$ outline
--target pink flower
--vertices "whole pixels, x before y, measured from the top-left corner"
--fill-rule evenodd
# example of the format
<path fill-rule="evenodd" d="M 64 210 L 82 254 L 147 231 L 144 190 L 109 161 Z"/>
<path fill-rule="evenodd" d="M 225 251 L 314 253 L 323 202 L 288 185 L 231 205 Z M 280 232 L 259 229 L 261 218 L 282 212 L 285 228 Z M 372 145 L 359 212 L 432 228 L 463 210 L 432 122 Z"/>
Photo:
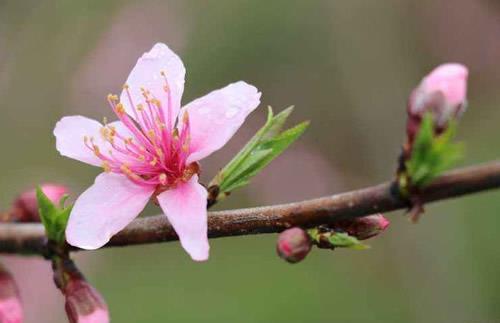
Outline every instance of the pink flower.
<path fill-rule="evenodd" d="M 181 98 L 184 86 L 185 69 L 180 58 L 164 44 L 158 43 L 140 58 L 128 78 L 120 97 L 109 95 L 108 102 L 120 121 L 103 124 L 81 116 L 63 117 L 54 128 L 58 151 L 63 155 L 93 165 L 103 167 L 105 172 L 97 177 L 94 184 L 78 198 L 73 208 L 66 231 L 67 242 L 75 246 L 86 249 L 96 249 L 107 243 L 112 236 L 121 230 L 141 212 L 151 198 L 155 198 L 178 234 L 181 244 L 194 260 L 201 261 L 208 259 L 209 249 L 207 233 L 206 189 L 198 183 L 199 161 L 219 149 L 229 140 L 242 124 L 247 116 L 259 105 L 261 95 L 254 86 L 241 81 L 212 92 L 192 102 L 181 108 Z"/>
<path fill-rule="evenodd" d="M 13 216 L 17 221 L 24 222 L 39 222 L 40 218 L 38 210 L 38 206 L 35 189 L 30 189 L 20 194 L 16 199 L 13 206 L 12 211 Z M 42 184 L 41 189 L 52 202 L 57 204 L 65 194 L 69 192 L 68 188 L 62 185 L 56 184 Z"/>
<path fill-rule="evenodd" d="M 467 85 L 468 71 L 466 67 L 460 64 L 454 63 L 448 63 L 439 66 L 425 77 L 414 91 L 410 97 L 409 106 L 409 111 L 410 115 L 422 117 L 428 110 L 434 114 L 437 125 L 442 127 L 452 118 L 461 116 L 465 108 Z"/>
<path fill-rule="evenodd" d="M 0 264 L 0 322 L 5 323 L 21 323 L 23 320 L 23 311 L 18 288 L 11 274 L 7 271 Z"/>

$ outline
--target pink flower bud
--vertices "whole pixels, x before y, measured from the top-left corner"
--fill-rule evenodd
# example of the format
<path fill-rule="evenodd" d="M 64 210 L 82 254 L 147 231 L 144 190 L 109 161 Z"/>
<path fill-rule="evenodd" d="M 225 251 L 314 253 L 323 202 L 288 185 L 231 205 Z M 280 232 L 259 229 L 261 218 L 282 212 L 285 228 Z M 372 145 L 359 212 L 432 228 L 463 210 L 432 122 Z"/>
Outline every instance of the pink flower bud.
<path fill-rule="evenodd" d="M 12 276 L 0 265 L 0 322 L 5 323 L 21 323 L 23 320 L 23 316 L 22 305 L 18 289 L 16 284 Z"/>
<path fill-rule="evenodd" d="M 305 258 L 310 251 L 312 246 L 311 240 L 308 234 L 301 228 L 296 227 L 284 231 L 280 234 L 278 239 L 277 246 L 277 252 L 279 256 L 288 262 L 293 263 L 299 262 Z"/>
<path fill-rule="evenodd" d="M 466 67 L 460 64 L 454 63 L 447 63 L 439 66 L 426 76 L 410 96 L 408 110 L 410 116 L 421 118 L 426 112 L 433 112 L 438 127 L 443 127 L 450 119 L 458 117 L 462 114 L 465 109 L 467 86 L 468 71 Z"/>
<path fill-rule="evenodd" d="M 36 189 L 30 189 L 20 194 L 16 199 L 13 206 L 12 212 L 15 220 L 21 222 L 39 222 L 40 220 L 36 195 Z M 42 190 L 50 200 L 54 203 L 58 203 L 63 196 L 69 192 L 68 188 L 66 186 L 55 184 L 43 184 L 41 186 Z"/>
<path fill-rule="evenodd" d="M 70 323 L 108 323 L 110 320 L 107 306 L 102 297 L 95 288 L 90 285 L 83 277 L 71 277 L 67 283 L 63 290 L 66 299 L 65 308 Z"/>
<path fill-rule="evenodd" d="M 375 236 L 379 234 L 385 230 L 389 225 L 390 221 L 381 214 L 372 215 L 353 219 L 348 219 L 340 221 L 334 225 L 335 229 L 344 231 L 360 240 L 364 240 Z"/>

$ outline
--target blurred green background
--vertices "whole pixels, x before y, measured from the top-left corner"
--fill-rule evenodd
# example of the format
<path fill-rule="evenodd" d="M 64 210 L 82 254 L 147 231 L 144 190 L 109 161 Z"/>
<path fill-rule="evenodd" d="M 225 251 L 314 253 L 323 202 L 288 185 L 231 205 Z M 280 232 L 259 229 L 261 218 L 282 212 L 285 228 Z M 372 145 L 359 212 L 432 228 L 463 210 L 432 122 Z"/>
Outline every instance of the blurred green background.
<path fill-rule="evenodd" d="M 51 132 L 57 120 L 67 114 L 80 114 L 100 119 L 111 114 L 105 102 L 106 93 L 118 91 L 138 57 L 156 42 L 165 42 L 183 58 L 187 71 L 185 102 L 239 79 L 255 84 L 263 93 L 263 103 L 227 147 L 202 164 L 205 182 L 226 162 L 265 120 L 265 104 L 279 109 L 295 104 L 294 122 L 309 118 L 313 125 L 302 139 L 276 161 L 249 186 L 235 193 L 218 208 L 244 207 L 303 199 L 368 186 L 392 177 L 404 132 L 406 98 L 418 81 L 437 64 L 455 60 L 470 67 L 469 108 L 459 128 L 459 138 L 467 143 L 467 157 L 463 164 L 472 164 L 497 158 L 500 107 L 500 5 L 494 0 L 291 1 L 281 0 L 139 1 L 0 1 L 0 144 L 1 150 L 0 203 L 5 209 L 19 191 L 39 182 L 66 182 L 77 195 L 90 185 L 99 170 L 59 156 Z M 290 266 L 275 256 L 275 234 L 211 240 L 211 260 L 201 264 L 192 262 L 177 243 L 98 251 L 77 255 L 78 263 L 109 303 L 113 322 L 440 322 L 489 323 L 500 321 L 500 252 L 497 243 L 500 190 L 430 205 L 419 226 L 410 224 L 400 211 L 388 215 L 393 222 L 387 232 L 370 243 L 373 248 L 367 251 L 315 251 L 301 264 Z M 52 285 L 49 264 L 35 259 L 4 257 L 20 283 L 27 313 L 27 322 L 65 322 L 62 298 Z M 155 214 L 160 210 L 151 207 L 146 213 Z"/>

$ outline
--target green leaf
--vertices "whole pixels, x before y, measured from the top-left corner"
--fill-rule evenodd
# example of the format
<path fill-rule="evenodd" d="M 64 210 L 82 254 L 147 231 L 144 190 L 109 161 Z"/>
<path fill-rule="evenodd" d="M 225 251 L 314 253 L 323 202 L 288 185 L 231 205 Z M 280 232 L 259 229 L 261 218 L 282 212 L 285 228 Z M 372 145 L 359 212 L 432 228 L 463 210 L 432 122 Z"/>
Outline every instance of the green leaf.
<path fill-rule="evenodd" d="M 357 238 L 346 233 L 333 232 L 328 238 L 328 241 L 335 247 L 349 248 L 359 250 L 363 250 L 368 248 L 370 247 L 360 242 Z"/>
<path fill-rule="evenodd" d="M 219 186 L 220 192 L 219 197 L 221 198 L 230 192 L 249 183 L 249 181 L 274 159 L 278 156 L 301 135 L 306 129 L 309 123 L 305 122 L 287 130 L 282 131 L 284 125 L 287 119 L 293 111 L 293 107 L 287 108 L 275 116 L 273 114 L 272 108 L 269 106 L 267 120 L 263 127 L 256 133 L 242 149 L 214 178 L 211 182 L 209 186 L 215 185 Z"/>
<path fill-rule="evenodd" d="M 40 187 L 36 187 L 36 195 L 38 203 L 38 207 L 41 220 L 48 234 L 47 228 L 51 228 L 53 225 L 53 221 L 57 213 L 57 209 L 50 199 L 47 197 Z"/>
<path fill-rule="evenodd" d="M 59 202 L 60 207 L 56 207 L 52 201 L 47 197 L 40 187 L 37 187 L 36 192 L 40 217 L 46 231 L 47 237 L 51 240 L 61 243 L 65 241 L 65 231 L 66 227 L 72 207 L 73 206 L 63 207 L 68 197 L 67 195 L 63 196 Z"/>
<path fill-rule="evenodd" d="M 463 157 L 464 152 L 464 148 L 462 144 L 452 142 L 456 131 L 456 124 L 450 123 L 445 132 L 439 135 L 434 135 L 434 122 L 432 114 L 428 113 L 423 118 L 420 129 L 414 141 L 411 158 L 406 164 L 407 172 L 412 184 L 418 187 L 423 187 L 444 171 L 448 169 Z"/>

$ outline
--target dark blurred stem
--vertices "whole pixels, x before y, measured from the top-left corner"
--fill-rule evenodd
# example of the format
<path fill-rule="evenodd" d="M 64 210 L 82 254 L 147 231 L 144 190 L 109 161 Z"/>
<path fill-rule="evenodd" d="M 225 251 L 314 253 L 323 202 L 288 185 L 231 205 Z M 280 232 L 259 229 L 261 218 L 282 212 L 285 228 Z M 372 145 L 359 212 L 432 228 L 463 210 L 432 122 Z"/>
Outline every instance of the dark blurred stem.
<path fill-rule="evenodd" d="M 408 203 L 398 195 L 396 185 L 392 182 L 386 182 L 378 185 L 358 190 L 320 198 L 286 204 L 215 212 L 209 212 L 208 221 L 208 233 L 210 238 L 279 232 L 294 226 L 310 228 L 323 224 L 331 223 L 343 218 L 351 218 L 364 216 L 376 213 L 408 208 Z M 486 164 L 458 169 L 439 177 L 424 189 L 419 196 L 423 203 L 451 198 L 500 187 L 500 161 L 494 161 Z M 163 215 L 136 219 L 122 231 L 116 235 L 112 239 L 105 247 L 134 245 L 170 241 L 178 239 L 172 227 Z M 43 255 L 45 252 L 46 240 L 42 224 L 13 224 L 0 224 L 0 253 L 31 254 L 38 254 Z"/>

